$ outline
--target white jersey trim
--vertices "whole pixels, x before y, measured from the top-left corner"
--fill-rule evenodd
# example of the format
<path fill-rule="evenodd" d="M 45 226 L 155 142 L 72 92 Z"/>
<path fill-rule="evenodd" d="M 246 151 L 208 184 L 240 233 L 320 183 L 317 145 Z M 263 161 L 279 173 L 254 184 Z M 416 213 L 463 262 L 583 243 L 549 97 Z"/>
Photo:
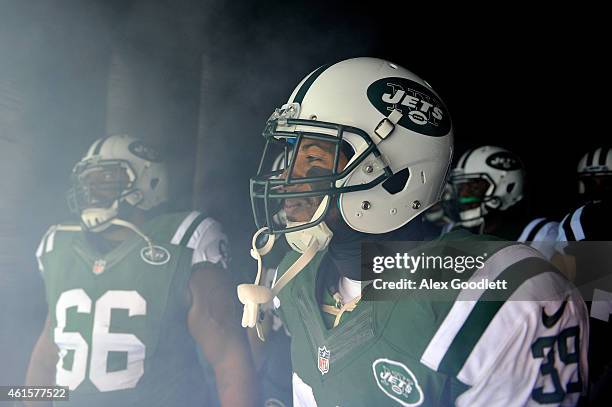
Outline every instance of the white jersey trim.
<path fill-rule="evenodd" d="M 206 233 L 207 230 L 215 221 L 210 218 L 205 218 L 197 227 L 187 243 L 187 247 L 191 249 L 195 249 L 199 242 Z"/>
<path fill-rule="evenodd" d="M 297 374 L 298 373 L 293 372 L 292 377 L 293 399 L 293 403 L 294 407 L 317 407 L 317 403 L 314 395 L 312 387 L 305 383 Z"/>
<path fill-rule="evenodd" d="M 35 253 L 39 270 L 41 273 L 44 272 L 44 267 L 42 261 L 42 256 L 47 253 L 53 250 L 54 244 L 54 239 L 57 227 L 57 225 L 52 225 L 46 232 L 43 236 Z"/>
<path fill-rule="evenodd" d="M 557 239 L 558 242 L 567 242 L 567 237 L 565 232 L 563 226 L 567 221 L 569 215 L 568 213 L 561 221 L 558 226 L 558 230 Z"/>
<path fill-rule="evenodd" d="M 524 243 L 529 235 L 538 223 L 539 223 L 546 218 L 542 217 L 541 217 L 533 220 L 527 225 L 523 231 L 518 239 L 519 242 L 523 242 Z"/>
<path fill-rule="evenodd" d="M 227 237 L 223 231 L 222 226 L 219 222 L 212 218 L 207 217 L 201 221 L 194 231 L 192 235 L 187 243 L 187 247 L 193 250 L 192 265 L 204 262 L 208 262 L 214 264 L 219 264 L 224 268 L 228 268 L 229 254 L 228 252 L 229 246 Z"/>
<path fill-rule="evenodd" d="M 571 228 L 574 233 L 576 241 L 580 241 L 585 239 L 585 234 L 581 222 L 581 217 L 584 207 L 582 206 L 572 214 L 570 225 Z"/>

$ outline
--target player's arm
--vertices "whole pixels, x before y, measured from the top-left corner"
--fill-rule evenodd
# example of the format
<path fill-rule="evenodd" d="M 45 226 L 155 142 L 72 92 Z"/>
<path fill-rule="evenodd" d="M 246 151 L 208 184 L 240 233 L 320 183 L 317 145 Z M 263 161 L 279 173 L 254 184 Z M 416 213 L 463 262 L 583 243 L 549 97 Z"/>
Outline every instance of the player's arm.
<path fill-rule="evenodd" d="M 587 370 L 588 327 L 586 307 L 579 295 L 572 295 L 563 300 L 546 302 L 544 307 L 537 302 L 531 302 L 535 306 L 529 307 L 530 301 L 508 301 L 490 325 L 491 329 L 487 330 L 458 374 L 458 379 L 472 387 L 457 399 L 456 406 L 478 406 L 501 405 L 509 406 L 566 405 L 575 405 L 586 390 L 588 381 Z M 517 323 L 510 329 L 504 329 L 502 325 L 513 325 L 512 315 L 523 322 Z M 530 309 L 533 318 L 528 318 L 526 314 L 521 315 L 521 310 L 525 311 Z"/>
<path fill-rule="evenodd" d="M 48 314 L 42 332 L 37 341 L 33 349 L 30 359 L 27 371 L 25 385 L 33 386 L 52 385 L 55 383 L 55 377 L 56 365 L 58 358 L 58 351 L 56 346 L 51 339 L 51 326 L 50 317 Z M 50 406 L 52 402 L 23 402 L 27 406 Z"/>
<path fill-rule="evenodd" d="M 246 336 L 240 324 L 240 317 L 237 305 L 234 300 L 235 284 L 233 284 L 227 271 L 216 265 L 209 263 L 199 263 L 192 274 L 189 285 L 192 297 L 192 303 L 188 316 L 188 323 L 190 332 L 199 345 L 203 353 L 215 372 L 217 389 L 222 406 L 254 406 L 258 404 L 258 395 L 255 377 L 255 371 Z"/>
<path fill-rule="evenodd" d="M 267 342 L 262 341 L 258 336 L 256 328 L 247 328 L 246 330 L 251 351 L 256 370 L 259 371 L 265 363 L 266 357 Z M 271 322 L 272 316 L 269 311 L 264 311 L 262 320 L 260 322 L 262 331 L 263 329 L 264 338 L 268 337 L 271 330 Z"/>

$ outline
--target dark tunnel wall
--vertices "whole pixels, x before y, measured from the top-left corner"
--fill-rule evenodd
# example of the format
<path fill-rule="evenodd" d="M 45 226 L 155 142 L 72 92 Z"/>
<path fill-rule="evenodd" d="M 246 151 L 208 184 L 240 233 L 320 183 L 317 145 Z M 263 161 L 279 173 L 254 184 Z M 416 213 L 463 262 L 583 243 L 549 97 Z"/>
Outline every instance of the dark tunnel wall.
<path fill-rule="evenodd" d="M 21 383 L 30 351 L 45 315 L 44 294 L 32 254 L 47 226 L 70 218 L 64 199 L 71 167 L 92 141 L 106 134 L 124 131 L 153 141 L 166 153 L 171 168 L 173 209 L 199 208 L 223 221 L 233 244 L 233 270 L 241 279 L 250 278 L 255 268 L 248 252 L 253 226 L 247 182 L 255 170 L 263 145 L 261 129 L 273 109 L 283 104 L 301 78 L 320 65 L 350 57 L 367 55 L 388 58 L 410 69 L 431 83 L 447 104 L 456 124 L 456 153 L 480 144 L 497 144 L 515 150 L 527 164 L 533 214 L 558 216 L 573 205 L 575 163 L 584 151 L 610 138 L 598 129 L 597 105 L 588 90 L 597 85 L 599 54 L 591 51 L 600 29 L 596 23 L 579 35 L 542 15 L 518 12 L 507 23 L 498 13 L 485 18 L 442 20 L 437 10 L 399 10 L 352 2 L 318 1 L 303 2 L 149 1 L 25 1 L 3 0 L 0 21 L 0 213 L 0 348 L 11 369 L 0 368 L 0 383 Z"/>

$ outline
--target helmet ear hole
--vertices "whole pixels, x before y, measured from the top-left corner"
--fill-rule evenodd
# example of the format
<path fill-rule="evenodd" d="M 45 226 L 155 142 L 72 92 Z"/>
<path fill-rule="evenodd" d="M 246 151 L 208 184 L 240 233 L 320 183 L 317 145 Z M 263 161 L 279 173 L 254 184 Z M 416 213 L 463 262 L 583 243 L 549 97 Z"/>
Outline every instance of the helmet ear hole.
<path fill-rule="evenodd" d="M 492 198 L 489 202 L 489 206 L 494 209 L 496 209 L 500 208 L 502 203 L 500 198 L 498 197 L 492 197 Z"/>
<path fill-rule="evenodd" d="M 510 183 L 507 187 L 507 192 L 510 193 L 512 192 L 516 185 L 516 183 Z"/>
<path fill-rule="evenodd" d="M 125 198 L 125 202 L 132 206 L 136 206 L 140 204 L 144 198 L 143 193 L 139 190 L 135 190 L 128 194 Z"/>
<path fill-rule="evenodd" d="M 151 180 L 150 185 L 151 189 L 155 189 L 159 183 L 159 178 L 155 178 Z"/>
<path fill-rule="evenodd" d="M 403 191 L 407 183 L 410 176 L 410 172 L 408 168 L 404 168 L 390 177 L 390 178 L 383 182 L 382 187 L 389 193 L 393 195 Z"/>

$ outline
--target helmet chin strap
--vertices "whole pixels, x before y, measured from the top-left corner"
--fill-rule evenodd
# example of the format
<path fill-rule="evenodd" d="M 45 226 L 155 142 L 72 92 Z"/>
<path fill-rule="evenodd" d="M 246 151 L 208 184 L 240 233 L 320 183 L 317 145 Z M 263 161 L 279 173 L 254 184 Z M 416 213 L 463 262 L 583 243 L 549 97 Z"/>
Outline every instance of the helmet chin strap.
<path fill-rule="evenodd" d="M 138 190 L 133 190 L 124 196 L 114 201 L 110 207 L 104 208 L 86 208 L 81 213 L 81 220 L 86 229 L 92 232 L 101 232 L 105 230 L 113 224 L 112 220 L 116 218 L 119 214 L 119 206 L 121 202 L 125 202 L 134 207 L 142 200 L 142 192 Z"/>
<path fill-rule="evenodd" d="M 252 238 L 252 247 L 250 254 L 257 262 L 258 269 L 254 284 L 240 284 L 237 288 L 237 293 L 240 301 L 244 306 L 241 325 L 246 328 L 256 328 L 259 339 L 265 341 L 264 334 L 259 319 L 260 307 L 269 302 L 301 271 L 306 267 L 319 251 L 325 249 L 332 236 L 332 231 L 322 222 L 313 227 L 296 232 L 287 233 L 286 238 L 292 248 L 302 254 L 274 284 L 271 288 L 260 285 L 263 263 L 262 256 L 266 255 L 272 249 L 275 239 L 275 235 L 270 235 L 268 240 L 262 248 L 257 248 L 256 242 L 259 235 L 267 231 L 267 227 L 259 229 Z M 325 197 L 314 214 L 311 221 L 318 219 L 324 213 L 329 197 Z M 288 222 L 288 226 L 298 226 L 308 222 Z"/>
<path fill-rule="evenodd" d="M 112 221 L 118 214 L 118 201 L 115 201 L 109 208 L 86 208 L 81 213 L 81 221 L 86 229 L 93 232 L 102 232 L 112 225 Z"/>
<path fill-rule="evenodd" d="M 127 221 L 121 219 L 115 218 L 110 221 L 110 224 L 127 228 L 131 230 L 138 235 L 144 240 L 145 240 L 152 254 L 153 250 L 153 244 L 150 238 L 143 233 L 136 225 Z"/>
<path fill-rule="evenodd" d="M 480 233 L 483 233 L 485 225 L 485 216 L 487 212 L 483 205 L 479 206 L 479 207 L 459 212 L 460 219 L 459 224 L 464 227 L 468 228 L 472 228 L 480 226 Z"/>

